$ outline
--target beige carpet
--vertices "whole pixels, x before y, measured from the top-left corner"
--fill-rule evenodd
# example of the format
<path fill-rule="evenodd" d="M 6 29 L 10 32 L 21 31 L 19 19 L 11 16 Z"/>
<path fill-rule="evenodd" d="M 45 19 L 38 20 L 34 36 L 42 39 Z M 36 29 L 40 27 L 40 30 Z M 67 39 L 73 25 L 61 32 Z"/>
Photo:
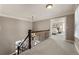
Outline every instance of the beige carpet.
<path fill-rule="evenodd" d="M 33 48 L 26 51 L 20 54 L 23 55 L 77 55 L 78 53 L 76 51 L 74 44 L 68 42 L 64 40 L 59 40 L 58 38 L 58 40 L 50 38 L 46 40 L 34 47 Z"/>

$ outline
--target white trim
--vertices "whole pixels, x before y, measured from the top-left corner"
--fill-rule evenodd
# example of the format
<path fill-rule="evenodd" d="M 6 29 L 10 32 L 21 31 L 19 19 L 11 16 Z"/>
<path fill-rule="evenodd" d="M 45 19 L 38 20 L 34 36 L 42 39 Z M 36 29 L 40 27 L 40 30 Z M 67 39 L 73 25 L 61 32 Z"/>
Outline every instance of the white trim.
<path fill-rule="evenodd" d="M 70 40 L 65 40 L 68 42 L 74 43 L 74 41 Z"/>
<path fill-rule="evenodd" d="M 79 55 L 79 49 L 76 44 L 75 42 L 74 44 L 76 49 Z"/>
<path fill-rule="evenodd" d="M 13 18 L 18 20 L 22 20 L 32 22 L 32 20 L 31 19 L 23 18 L 12 16 L 7 15 L 3 14 L 0 14 L 0 16 L 4 17 Z"/>
<path fill-rule="evenodd" d="M 74 14 L 74 13 L 69 14 L 61 16 L 58 16 L 46 19 L 36 20 L 32 21 L 32 19 L 24 18 L 14 16 L 3 14 L 0 13 L 0 16 L 11 18 L 15 18 L 15 19 L 28 21 L 32 22 L 36 22 L 40 21 L 49 20 L 57 18 L 66 17 L 66 16 Z"/>
<path fill-rule="evenodd" d="M 57 16 L 45 19 L 37 20 L 31 21 L 34 22 L 42 21 L 49 20 L 59 18 L 66 17 L 70 15 L 74 14 L 74 12 L 71 13 L 66 15 Z"/>

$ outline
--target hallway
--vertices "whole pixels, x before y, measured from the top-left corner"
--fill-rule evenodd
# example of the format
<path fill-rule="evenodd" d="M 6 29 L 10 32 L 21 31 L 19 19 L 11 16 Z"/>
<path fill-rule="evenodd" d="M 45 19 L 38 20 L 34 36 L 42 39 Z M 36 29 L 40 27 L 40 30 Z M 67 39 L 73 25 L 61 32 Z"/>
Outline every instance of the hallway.
<path fill-rule="evenodd" d="M 54 40 L 54 39 L 50 38 L 46 40 L 43 42 L 34 47 L 34 48 L 31 49 L 31 50 L 25 51 L 25 52 L 21 53 L 21 55 L 77 55 L 78 53 L 76 51 L 74 44 L 68 42 L 67 41 L 61 40 L 59 39 L 59 40 Z M 60 41 L 59 40 L 60 40 Z"/>
<path fill-rule="evenodd" d="M 12 54 L 15 55 L 13 54 L 15 51 L 15 54 L 20 54 L 18 53 L 17 52 L 17 51 L 22 50 L 23 53 L 20 53 L 23 55 L 52 55 L 75 55 L 77 54 L 74 44 L 66 41 L 67 40 L 74 41 L 75 29 L 76 26 L 74 26 L 75 24 L 75 13 L 76 9 L 74 8 L 76 8 L 76 4 L 62 4 L 64 5 L 60 4 L 14 4 L 16 5 L 12 4 L 0 4 L 0 12 L 1 10 L 0 15 L 1 15 L 0 18 L 0 47 L 1 45 L 0 50 L 0 55 L 8 55 Z M 48 5 L 53 7 L 50 9 L 49 10 L 46 6 Z M 20 43 L 21 45 L 23 41 L 23 45 L 24 43 L 26 44 L 19 47 Z M 28 30 L 32 30 L 32 32 L 28 32 Z M 32 39 L 34 44 L 33 46 L 32 41 Z M 19 40 L 19 43 L 16 44 L 16 42 L 18 42 Z M 28 43 L 24 42 L 27 41 L 28 41 Z M 28 36 L 28 40 L 26 40 L 27 38 Z M 40 43 L 37 45 L 35 44 Z M 77 34 L 79 32 L 78 30 Z M 34 48 L 31 48 L 32 46 Z M 33 35 L 30 34 L 32 33 Z M 57 37 L 55 36 L 58 35 Z M 30 48 L 28 48 L 29 46 Z M 38 32 L 40 33 L 37 33 Z M 62 36 L 63 35 L 65 36 Z M 25 51 L 26 50 L 28 51 Z M 26 52 L 23 52 L 24 51 Z"/>

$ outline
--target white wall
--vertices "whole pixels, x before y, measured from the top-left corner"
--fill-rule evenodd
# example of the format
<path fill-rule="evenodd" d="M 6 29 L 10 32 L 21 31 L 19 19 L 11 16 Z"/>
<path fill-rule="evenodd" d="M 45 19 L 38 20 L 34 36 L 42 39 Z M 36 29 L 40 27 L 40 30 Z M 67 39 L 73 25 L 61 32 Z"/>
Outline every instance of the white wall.
<path fill-rule="evenodd" d="M 79 38 L 79 5 L 75 12 L 75 37 Z"/>
<path fill-rule="evenodd" d="M 79 52 L 79 6 L 77 6 L 75 12 L 75 46 L 77 50 L 78 54 Z"/>

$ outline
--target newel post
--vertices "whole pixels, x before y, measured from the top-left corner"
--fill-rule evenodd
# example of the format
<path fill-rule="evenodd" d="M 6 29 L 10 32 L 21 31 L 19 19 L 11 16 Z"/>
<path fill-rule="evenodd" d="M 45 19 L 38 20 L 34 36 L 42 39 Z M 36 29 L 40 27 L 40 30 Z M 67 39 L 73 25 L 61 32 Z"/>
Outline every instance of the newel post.
<path fill-rule="evenodd" d="M 29 40 L 29 44 L 28 48 L 31 49 L 31 32 L 33 31 L 29 30 L 28 29 L 28 33 L 29 37 L 28 35 Z"/>

